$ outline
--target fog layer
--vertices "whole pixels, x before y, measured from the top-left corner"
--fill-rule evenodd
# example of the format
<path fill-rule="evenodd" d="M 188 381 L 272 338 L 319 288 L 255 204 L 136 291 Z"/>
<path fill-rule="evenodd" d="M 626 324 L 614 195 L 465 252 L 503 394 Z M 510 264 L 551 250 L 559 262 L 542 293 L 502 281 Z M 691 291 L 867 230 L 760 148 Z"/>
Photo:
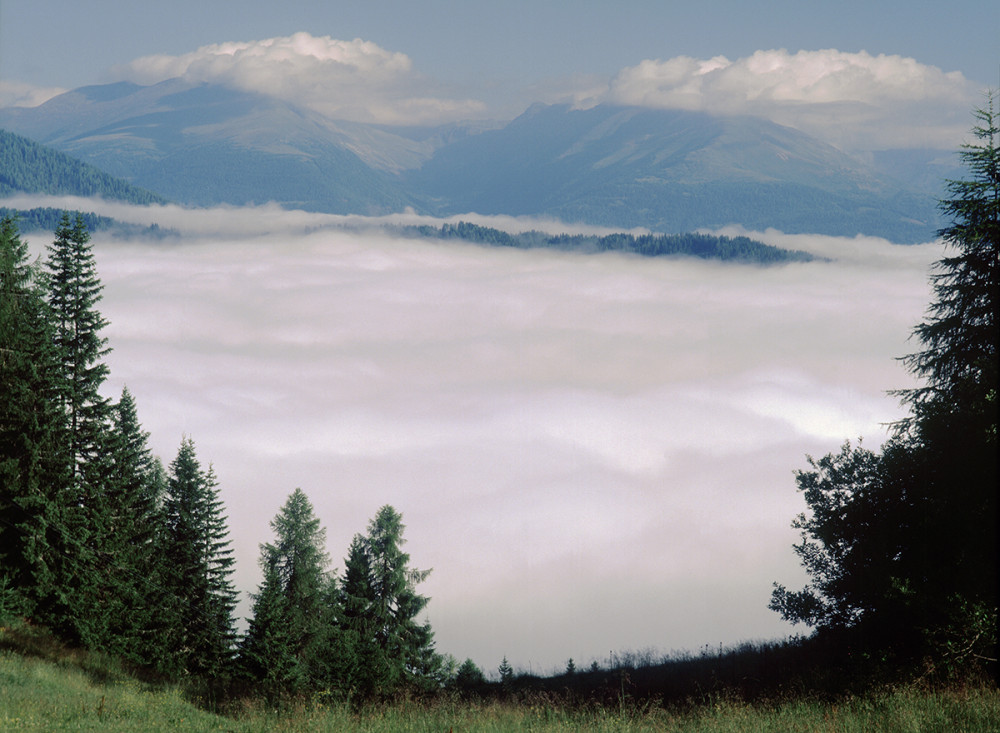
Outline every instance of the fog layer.
<path fill-rule="evenodd" d="M 767 268 L 700 261 L 499 249 L 324 229 L 337 218 L 309 219 L 316 231 L 304 234 L 299 216 L 262 209 L 204 211 L 216 222 L 169 244 L 94 239 L 111 347 L 109 395 L 129 385 L 156 454 L 169 463 L 186 434 L 218 472 L 238 561 L 237 585 L 245 594 L 259 583 L 258 544 L 271 539 L 268 523 L 294 488 L 306 491 L 328 531 L 329 549 L 339 570 L 351 539 L 386 502 L 403 513 L 413 566 L 435 569 L 423 587 L 440 651 L 494 669 L 504 655 L 516 666 L 545 672 L 631 648 L 684 649 L 792 633 L 767 607 L 772 582 L 801 583 L 789 522 L 803 507 L 792 472 L 806 466 L 805 454 L 821 455 L 861 436 L 873 447 L 886 438 L 882 424 L 903 414 L 886 390 L 912 384 L 895 358 L 915 348 L 906 339 L 928 303 L 927 265 L 941 254 L 939 246 L 898 247 L 874 240 L 757 234 L 768 243 L 820 252 L 837 260 Z M 239 237 L 226 234 L 228 222 L 239 226 Z"/>

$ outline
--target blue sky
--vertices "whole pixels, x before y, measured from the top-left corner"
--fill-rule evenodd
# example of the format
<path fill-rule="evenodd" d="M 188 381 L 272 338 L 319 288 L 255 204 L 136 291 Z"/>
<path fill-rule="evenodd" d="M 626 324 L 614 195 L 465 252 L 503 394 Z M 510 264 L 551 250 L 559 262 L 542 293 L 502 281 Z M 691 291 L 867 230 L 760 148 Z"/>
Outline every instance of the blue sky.
<path fill-rule="evenodd" d="M 361 38 L 409 55 L 424 72 L 450 82 L 477 83 L 494 77 L 531 84 L 546 78 L 585 73 L 610 75 L 645 58 L 666 58 L 678 55 L 740 57 L 762 49 L 868 51 L 911 57 L 947 71 L 960 71 L 975 82 L 996 84 L 1000 56 L 1000 4 L 989 1 L 864 0 L 835 3 L 790 0 L 755 3 L 732 0 L 707 0 L 698 3 L 657 0 L 597 1 L 508 0 L 504 3 L 463 0 L 367 0 L 363 2 L 292 1 L 284 3 L 218 0 L 176 0 L 170 3 L 137 3 L 130 0 L 3 0 L 0 4 L 0 76 L 43 86 L 73 87 L 99 81 L 107 68 L 150 53 L 178 54 L 220 41 L 246 41 L 303 31 L 347 40 Z"/>
<path fill-rule="evenodd" d="M 650 84 L 664 85 L 663 64 L 683 56 L 704 62 L 721 56 L 732 64 L 727 80 L 705 91 L 707 110 L 759 113 L 815 133 L 825 131 L 816 120 L 830 118 L 828 109 L 804 121 L 785 112 L 774 115 L 759 108 L 719 108 L 719 98 L 745 77 L 737 74 L 758 51 L 782 51 L 786 69 L 831 62 L 829 51 L 838 50 L 841 59 L 859 59 L 869 72 L 879 56 L 890 57 L 896 67 L 880 71 L 882 83 L 895 73 L 895 86 L 887 90 L 868 86 L 848 98 L 859 107 L 884 106 L 909 84 L 906 103 L 852 120 L 882 127 L 893 116 L 938 115 L 925 126 L 951 129 L 931 146 L 950 147 L 957 130 L 967 128 L 969 106 L 986 85 L 997 86 L 1000 71 L 1000 4 L 989 0 L 960 0 L 950 3 L 896 0 L 830 3 L 791 1 L 756 3 L 716 0 L 698 3 L 639 0 L 624 3 L 532 1 L 497 2 L 376 0 L 334 3 L 305 0 L 282 3 L 179 0 L 171 3 L 138 3 L 125 0 L 0 0 L 0 105 L 39 100 L 56 91 L 126 78 L 146 84 L 159 79 L 138 73 L 134 60 L 155 55 L 179 58 L 213 44 L 262 41 L 301 34 L 337 42 L 365 41 L 384 55 L 406 59 L 407 69 L 373 83 L 358 73 L 360 84 L 396 98 L 406 90 L 421 100 L 419 107 L 397 105 L 389 115 L 372 113 L 371 121 L 424 123 L 464 117 L 512 118 L 532 102 L 677 104 L 675 96 L 647 92 Z M 616 95 L 615 81 L 644 64 L 661 63 L 642 89 Z M 314 70 L 295 73 L 334 96 L 337 85 Z M 844 147 L 886 147 L 886 140 L 858 140 L 846 133 Z M 908 146 L 929 146 L 930 133 L 902 136 Z M 899 80 L 905 62 L 915 64 L 922 73 Z M 834 81 L 839 90 L 860 83 L 841 74 Z M 431 108 L 426 100 L 448 100 L 446 105 Z"/>

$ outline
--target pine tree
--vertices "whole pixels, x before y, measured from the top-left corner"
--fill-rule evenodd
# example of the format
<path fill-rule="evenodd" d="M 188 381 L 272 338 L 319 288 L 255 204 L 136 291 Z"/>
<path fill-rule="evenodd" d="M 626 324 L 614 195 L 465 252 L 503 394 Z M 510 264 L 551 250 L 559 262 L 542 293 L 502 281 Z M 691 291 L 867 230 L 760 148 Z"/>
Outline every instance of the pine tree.
<path fill-rule="evenodd" d="M 228 675 L 233 654 L 234 630 L 233 613 L 236 603 L 236 594 L 231 581 L 234 561 L 216 479 L 212 468 L 202 471 L 192 439 L 184 438 L 170 469 L 164 510 L 168 541 L 167 561 L 169 565 L 168 586 L 171 592 L 171 601 L 166 610 L 174 624 L 169 633 L 167 643 L 175 655 L 177 665 L 188 672 L 218 679 Z"/>
<path fill-rule="evenodd" d="M 357 534 L 352 540 L 345 563 L 345 573 L 340 592 L 341 624 L 345 661 L 343 675 L 346 686 L 357 691 L 363 696 L 371 696 L 390 691 L 395 681 L 387 651 L 379 645 L 376 633 L 377 620 L 374 611 L 376 600 L 372 583 L 372 563 L 367 541 L 364 536 Z"/>
<path fill-rule="evenodd" d="M 88 231 L 80 214 L 71 222 L 69 215 L 63 213 L 46 261 L 49 309 L 52 317 L 52 334 L 57 363 L 54 390 L 56 402 L 63 413 L 65 423 L 55 455 L 61 460 L 68 479 L 51 485 L 60 494 L 51 502 L 58 512 L 50 525 L 57 552 L 53 554 L 56 591 L 42 615 L 46 622 L 71 641 L 97 647 L 104 645 L 109 617 L 103 599 L 108 567 L 102 564 L 100 545 L 102 490 L 99 464 L 108 435 L 109 401 L 99 393 L 109 369 L 102 359 L 109 351 L 99 331 L 108 324 L 96 308 L 102 289 L 97 273 Z"/>

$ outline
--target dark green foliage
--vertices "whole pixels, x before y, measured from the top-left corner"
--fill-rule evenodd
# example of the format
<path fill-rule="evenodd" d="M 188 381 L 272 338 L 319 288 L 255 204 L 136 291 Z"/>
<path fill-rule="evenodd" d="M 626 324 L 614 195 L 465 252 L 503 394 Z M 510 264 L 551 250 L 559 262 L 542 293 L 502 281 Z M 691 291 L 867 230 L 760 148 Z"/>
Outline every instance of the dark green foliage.
<path fill-rule="evenodd" d="M 902 663 L 917 661 L 950 674 L 979 662 L 996 661 L 997 581 L 997 370 L 1000 228 L 1000 132 L 990 93 L 986 109 L 977 111 L 976 144 L 967 146 L 962 156 L 972 179 L 948 183 L 953 197 L 941 205 L 954 222 L 940 234 L 954 252 L 938 262 L 932 278 L 935 296 L 927 320 L 913 331 L 924 349 L 903 359 L 912 372 L 925 380 L 923 386 L 900 393 L 912 410 L 879 454 L 846 445 L 841 452 L 811 463 L 815 470 L 797 474 L 810 512 L 795 520 L 804 540 L 796 549 L 812 579 L 805 589 L 794 593 L 776 585 L 770 606 L 792 622 L 803 622 L 829 632 L 853 631 L 867 654 Z"/>
<path fill-rule="evenodd" d="M 99 391 L 108 373 L 108 367 L 101 359 L 108 353 L 107 340 L 99 332 L 108 324 L 96 308 L 103 288 L 97 274 L 88 231 L 81 216 L 72 221 L 64 214 L 56 231 L 46 264 L 49 277 L 49 303 L 54 319 L 54 338 L 60 366 L 60 377 L 57 387 L 57 400 L 67 416 L 69 432 L 65 447 L 69 471 L 76 482 L 84 483 L 83 467 L 96 457 L 109 413 L 109 402 Z M 82 485 L 77 490 L 87 490 Z"/>
<path fill-rule="evenodd" d="M 453 686 L 462 691 L 467 692 L 473 692 L 481 690 L 486 686 L 487 681 L 483 672 L 475 663 L 472 659 L 466 659 L 459 667 L 452 682 Z"/>
<path fill-rule="evenodd" d="M 512 685 L 514 678 L 514 672 L 505 655 L 498 668 L 499 679 L 501 686 L 505 691 L 509 690 Z"/>
<path fill-rule="evenodd" d="M 148 191 L 141 189 L 54 149 L 4 130 L 0 130 L 0 196 L 6 196 L 16 193 L 35 193 L 55 195 L 95 196 L 110 200 L 122 201 L 141 205 L 167 202 L 161 197 Z"/>
<path fill-rule="evenodd" d="M 269 690 L 296 693 L 329 685 L 330 658 L 336 644 L 335 613 L 335 584 L 326 569 L 330 561 L 325 549 L 326 534 L 305 494 L 296 488 L 271 524 L 276 541 L 261 546 L 260 564 L 264 574 L 264 579 L 254 599 L 253 617 L 241 649 L 241 665 L 246 673 Z"/>
<path fill-rule="evenodd" d="M 166 581 L 166 569 L 162 561 L 166 543 L 164 518 L 161 509 L 164 489 L 159 472 L 163 469 L 154 459 L 148 447 L 148 433 L 143 431 L 138 420 L 136 404 L 130 392 L 123 388 L 120 400 L 113 406 L 110 427 L 100 465 L 102 491 L 97 496 L 91 512 L 92 557 L 100 572 L 96 589 L 96 604 L 106 622 L 89 646 L 113 653 L 134 663 L 155 666 L 164 652 L 163 643 L 165 626 L 161 610 L 166 602 L 163 588 Z"/>
<path fill-rule="evenodd" d="M 404 543 L 402 517 L 390 506 L 383 506 L 372 520 L 366 536 L 356 536 L 350 547 L 341 594 L 345 645 L 349 645 L 354 664 L 351 668 L 351 684 L 366 696 L 383 695 L 405 687 L 437 686 L 441 682 L 442 663 L 433 646 L 433 633 L 429 625 L 419 623 L 416 619 L 430 600 L 416 592 L 416 584 L 424 580 L 430 571 L 415 570 L 409 567 L 409 556 L 400 549 Z"/>
<path fill-rule="evenodd" d="M 169 571 L 167 583 L 170 594 L 166 612 L 173 624 L 169 631 L 168 645 L 179 668 L 191 673 L 217 678 L 226 674 L 233 655 L 234 637 L 233 611 L 236 601 L 236 593 L 232 586 L 233 560 L 224 513 L 213 469 L 203 470 L 197 458 L 193 441 L 185 437 L 170 467 L 164 511 L 168 541 L 166 555 Z"/>
<path fill-rule="evenodd" d="M 603 236 L 583 235 L 549 235 L 536 231 L 514 234 L 462 221 L 456 224 L 445 224 L 438 228 L 425 225 L 406 228 L 405 232 L 418 236 L 460 240 L 489 245 L 522 248 L 546 248 L 585 252 L 621 252 L 650 257 L 675 256 L 688 256 L 746 263 L 765 264 L 812 261 L 815 257 L 802 251 L 787 250 L 764 244 L 746 237 L 730 237 L 691 233 L 670 235 L 636 235 L 621 233 Z"/>
<path fill-rule="evenodd" d="M 72 640 L 88 644 L 101 643 L 108 613 L 100 601 L 105 569 L 94 559 L 100 556 L 100 516 L 103 487 L 99 464 L 104 451 L 110 409 L 109 400 L 99 392 L 109 370 L 103 359 L 109 350 L 100 331 L 108 324 L 97 309 L 103 287 L 98 277 L 89 235 L 81 216 L 72 220 L 64 213 L 45 262 L 53 344 L 57 365 L 51 386 L 56 408 L 63 414 L 65 421 L 53 454 L 66 478 L 53 480 L 48 487 L 55 512 L 51 524 L 53 538 L 51 545 L 59 550 L 52 553 L 56 590 L 42 610 L 42 615 L 55 628 Z"/>
<path fill-rule="evenodd" d="M 65 479 L 64 464 L 58 457 L 61 437 L 65 434 L 65 417 L 54 399 L 58 365 L 42 271 L 29 260 L 27 244 L 20 239 L 16 220 L 9 218 L 0 219 L 0 391 L 4 395 L 0 402 L 0 580 L 6 589 L 8 607 L 31 613 L 42 600 L 52 607 L 58 594 L 56 572 L 61 554 L 61 540 L 58 523 L 63 497 L 58 488 Z"/>

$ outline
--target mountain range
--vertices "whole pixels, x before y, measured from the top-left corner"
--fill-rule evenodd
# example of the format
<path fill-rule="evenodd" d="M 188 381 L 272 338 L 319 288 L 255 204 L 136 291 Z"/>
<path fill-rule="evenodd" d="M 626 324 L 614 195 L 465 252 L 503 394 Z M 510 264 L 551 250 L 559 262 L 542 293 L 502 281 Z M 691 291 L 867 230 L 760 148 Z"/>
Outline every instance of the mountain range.
<path fill-rule="evenodd" d="M 334 120 L 266 95 L 174 79 L 150 86 L 121 83 L 84 87 L 62 94 L 37 107 L 0 109 L 0 127 L 57 149 L 125 181 L 176 202 L 197 206 L 277 202 L 286 207 L 331 213 L 377 215 L 409 209 L 437 216 L 469 213 L 543 216 L 616 228 L 640 227 L 667 233 L 737 224 L 751 228 L 852 236 L 858 234 L 881 236 L 895 242 L 928 241 L 940 225 L 932 176 L 915 186 L 914 156 L 883 156 L 864 161 L 793 129 L 756 118 L 713 116 L 698 112 L 607 106 L 579 109 L 563 105 L 535 105 L 509 123 L 478 122 L 430 127 L 391 127 Z M 906 171 L 907 183 L 886 173 L 891 169 Z"/>

